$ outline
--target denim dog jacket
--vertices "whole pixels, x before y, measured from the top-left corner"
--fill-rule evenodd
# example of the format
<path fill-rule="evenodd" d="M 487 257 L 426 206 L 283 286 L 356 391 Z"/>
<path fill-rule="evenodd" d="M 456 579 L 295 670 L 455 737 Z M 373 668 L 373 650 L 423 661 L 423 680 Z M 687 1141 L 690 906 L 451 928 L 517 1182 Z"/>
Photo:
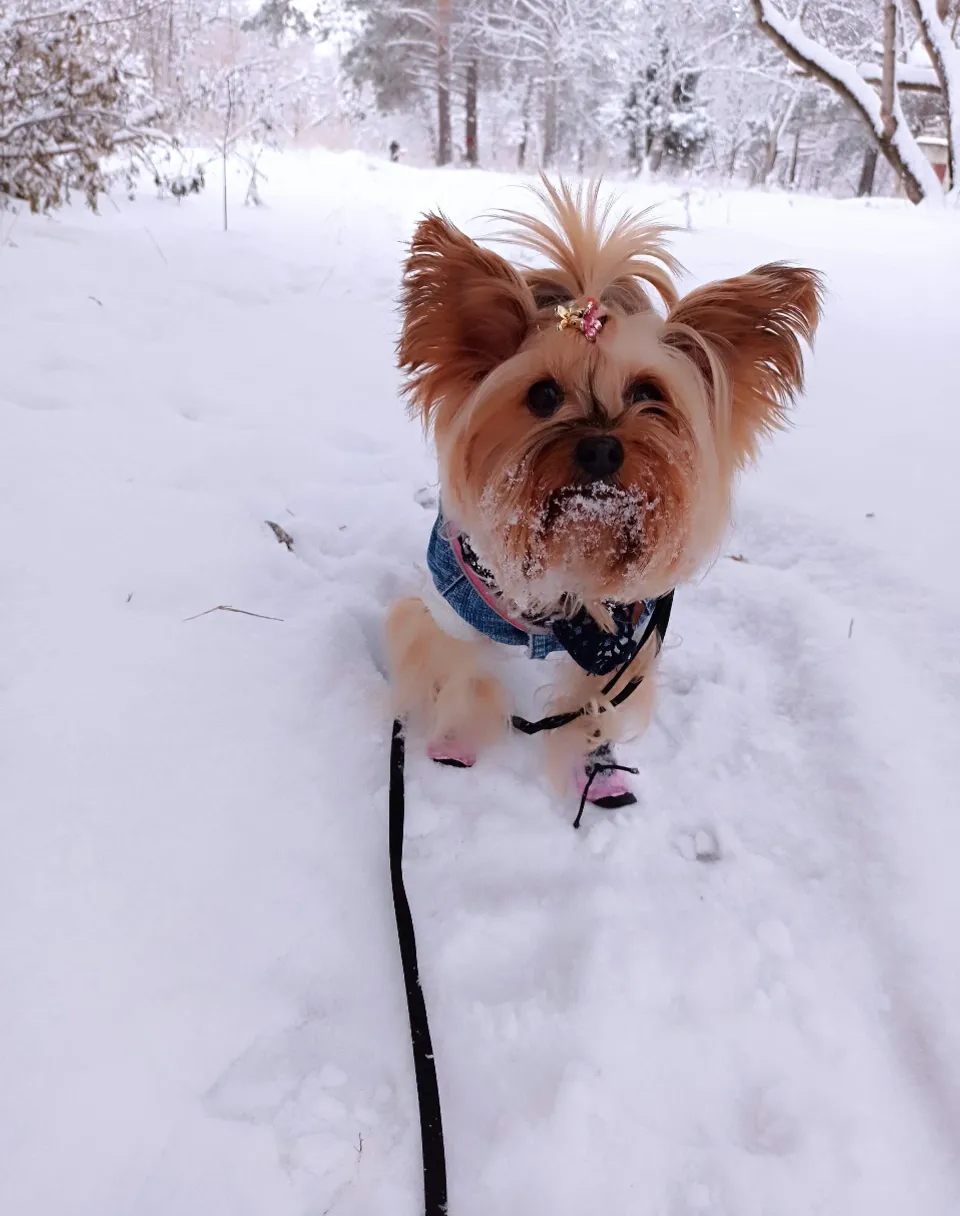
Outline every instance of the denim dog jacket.
<path fill-rule="evenodd" d="M 657 601 L 641 601 L 636 605 L 607 604 L 616 625 L 616 632 L 605 631 L 583 608 L 573 616 L 543 620 L 510 616 L 501 604 L 491 577 L 481 566 L 464 538 L 456 534 L 440 513 L 433 527 L 427 550 L 427 564 L 438 592 L 460 618 L 489 639 L 508 645 L 525 647 L 530 658 L 543 659 L 553 652 L 565 651 L 589 674 L 606 675 L 630 657 L 635 639 L 641 635 Z"/>

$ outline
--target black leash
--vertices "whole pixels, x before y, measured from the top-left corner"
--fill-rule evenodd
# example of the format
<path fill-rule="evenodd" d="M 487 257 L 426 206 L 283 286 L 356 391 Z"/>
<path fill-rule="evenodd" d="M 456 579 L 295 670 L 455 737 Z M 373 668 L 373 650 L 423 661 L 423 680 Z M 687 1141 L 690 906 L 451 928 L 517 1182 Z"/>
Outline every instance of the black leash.
<path fill-rule="evenodd" d="M 445 1216 L 447 1209 L 447 1183 L 441 1110 L 434 1056 L 426 1008 L 419 975 L 414 927 L 402 875 L 404 817 L 404 738 L 400 721 L 396 720 L 393 726 L 390 766 L 389 809 L 389 846 L 391 881 L 400 953 L 405 985 L 418 1096 L 423 1168 L 425 1216 Z"/>
<path fill-rule="evenodd" d="M 414 926 L 402 876 L 404 817 L 404 765 L 405 749 L 402 725 L 399 719 L 394 721 L 391 746 L 389 794 L 389 850 L 391 881 L 399 946 L 406 994 L 418 1098 L 424 1187 L 424 1216 L 447 1216 L 447 1180 L 441 1109 L 435 1062 L 426 1007 L 419 975 Z M 602 689 L 602 696 L 608 697 L 654 633 L 658 634 L 658 645 L 662 647 L 672 608 L 674 592 L 658 599 L 643 633 L 626 660 Z M 563 726 L 586 714 L 589 708 L 583 707 L 578 710 L 554 715 L 532 722 L 518 716 L 512 718 L 513 727 L 530 736 Z M 595 765 L 589 774 L 574 827 L 579 828 L 591 783 L 599 772 L 615 769 L 636 773 L 636 769 L 614 764 Z M 629 697 L 643 681 L 643 675 L 631 680 L 609 700 L 610 707 L 616 707 Z"/>

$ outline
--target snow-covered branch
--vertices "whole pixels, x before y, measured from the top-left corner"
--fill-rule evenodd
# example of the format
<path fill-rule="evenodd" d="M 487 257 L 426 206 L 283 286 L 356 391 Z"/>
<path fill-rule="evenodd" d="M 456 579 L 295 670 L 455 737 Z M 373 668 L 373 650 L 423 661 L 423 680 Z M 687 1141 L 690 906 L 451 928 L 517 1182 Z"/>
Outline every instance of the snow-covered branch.
<path fill-rule="evenodd" d="M 906 122 L 897 87 L 892 88 L 890 121 L 886 122 L 880 97 L 858 72 L 856 66 L 809 37 L 804 31 L 799 20 L 790 20 L 769 0 L 751 0 L 759 28 L 763 31 L 788 59 L 827 85 L 858 110 L 883 153 L 894 169 L 912 202 L 942 198 L 942 192 L 939 181 Z"/>
<path fill-rule="evenodd" d="M 897 87 L 901 90 L 938 93 L 941 87 L 935 71 L 931 65 L 921 65 L 898 62 L 895 65 L 895 79 Z M 882 80 L 882 65 L 872 62 L 863 62 L 857 65 L 857 71 L 861 78 L 869 84 L 879 86 Z"/>
<path fill-rule="evenodd" d="M 919 26 L 921 38 L 941 86 L 946 117 L 948 149 L 948 170 L 954 199 L 960 198 L 960 51 L 951 39 L 944 20 L 940 18 L 935 0 L 909 0 Z"/>

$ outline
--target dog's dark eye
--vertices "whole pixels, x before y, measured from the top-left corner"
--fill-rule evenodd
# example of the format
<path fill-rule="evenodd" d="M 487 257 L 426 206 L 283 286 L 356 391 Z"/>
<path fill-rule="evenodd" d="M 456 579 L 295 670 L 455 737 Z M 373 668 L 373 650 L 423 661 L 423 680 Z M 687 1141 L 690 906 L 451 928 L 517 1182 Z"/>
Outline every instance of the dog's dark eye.
<path fill-rule="evenodd" d="M 527 391 L 527 404 L 529 409 L 537 418 L 548 418 L 554 414 L 563 402 L 563 391 L 560 385 L 553 379 L 546 379 L 534 383 Z"/>
<path fill-rule="evenodd" d="M 629 402 L 635 404 L 664 401 L 663 394 L 658 385 L 651 381 L 645 380 L 636 380 L 628 387 L 626 397 Z"/>

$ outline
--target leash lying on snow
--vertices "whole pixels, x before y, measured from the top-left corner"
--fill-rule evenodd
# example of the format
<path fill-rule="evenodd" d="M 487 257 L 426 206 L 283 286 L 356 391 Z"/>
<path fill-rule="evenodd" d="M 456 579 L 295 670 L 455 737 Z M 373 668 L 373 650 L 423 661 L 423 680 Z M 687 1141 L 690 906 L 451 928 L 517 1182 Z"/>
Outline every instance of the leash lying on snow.
<path fill-rule="evenodd" d="M 418 1098 L 424 1186 L 424 1216 L 447 1216 L 447 1182 L 441 1108 L 434 1055 L 425 1002 L 419 975 L 415 931 L 402 873 L 405 806 L 404 799 L 404 769 L 405 747 L 402 725 L 399 719 L 394 721 L 391 745 L 389 793 L 389 851 L 391 882 L 399 946 L 406 994 Z M 611 698 L 612 691 L 654 633 L 658 634 L 658 647 L 662 646 L 670 618 L 674 595 L 673 590 L 658 600 L 643 632 L 628 658 L 602 689 L 602 697 L 610 697 L 610 707 L 617 707 L 632 694 L 644 679 L 642 675 L 631 680 Z M 583 707 L 575 711 L 552 715 L 533 722 L 518 716 L 511 718 L 514 728 L 528 735 L 559 728 L 586 714 L 589 708 Z M 598 773 L 615 769 L 636 773 L 636 769 L 610 763 L 595 765 L 588 776 L 574 827 L 579 828 L 591 783 Z"/>
<path fill-rule="evenodd" d="M 393 727 L 391 749 L 389 799 L 389 846 L 391 881 L 400 953 L 407 999 L 419 1108 L 424 1186 L 424 1216 L 444 1216 L 447 1209 L 447 1185 L 441 1111 L 432 1044 L 426 1008 L 419 975 L 414 925 L 403 882 L 402 871 L 404 821 L 404 739 L 400 720 L 395 720 Z"/>

